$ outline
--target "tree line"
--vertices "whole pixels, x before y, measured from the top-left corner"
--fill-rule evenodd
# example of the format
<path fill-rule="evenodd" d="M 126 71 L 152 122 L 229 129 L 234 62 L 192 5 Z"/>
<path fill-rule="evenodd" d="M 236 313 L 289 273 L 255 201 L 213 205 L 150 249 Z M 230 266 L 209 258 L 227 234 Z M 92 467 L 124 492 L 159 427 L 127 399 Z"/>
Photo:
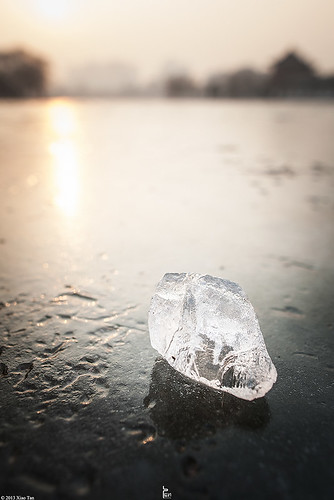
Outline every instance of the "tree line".
<path fill-rule="evenodd" d="M 132 96 L 143 96 L 158 95 L 173 98 L 243 98 L 334 97 L 334 75 L 326 76 L 320 76 L 312 66 L 296 52 L 288 52 L 271 66 L 267 72 L 260 72 L 250 68 L 241 69 L 230 73 L 222 72 L 209 76 L 203 83 L 199 84 L 188 73 L 182 72 L 164 77 L 163 81 L 152 92 L 153 86 L 142 88 L 133 84 L 129 85 L 123 82 L 117 90 L 111 76 L 107 83 L 107 95 Z M 44 59 L 21 49 L 0 52 L 0 98 L 25 98 L 46 96 L 49 92 L 49 65 Z M 93 75 L 87 77 L 92 80 Z"/>

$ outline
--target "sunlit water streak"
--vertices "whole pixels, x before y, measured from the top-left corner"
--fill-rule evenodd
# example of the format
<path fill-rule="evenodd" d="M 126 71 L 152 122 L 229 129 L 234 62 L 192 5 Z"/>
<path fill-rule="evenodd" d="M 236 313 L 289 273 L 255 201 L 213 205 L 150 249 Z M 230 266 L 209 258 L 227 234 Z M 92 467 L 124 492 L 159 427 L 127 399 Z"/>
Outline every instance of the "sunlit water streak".
<path fill-rule="evenodd" d="M 49 147 L 49 151 L 53 159 L 53 163 L 55 182 L 55 189 L 57 192 L 54 198 L 55 203 L 62 211 L 66 216 L 72 216 L 76 214 L 78 209 L 79 187 L 79 169 L 75 139 L 76 125 L 76 119 L 73 107 L 69 102 L 63 101 L 54 101 L 49 108 L 49 116 L 52 133 L 55 137 L 55 141 L 50 143 Z"/>

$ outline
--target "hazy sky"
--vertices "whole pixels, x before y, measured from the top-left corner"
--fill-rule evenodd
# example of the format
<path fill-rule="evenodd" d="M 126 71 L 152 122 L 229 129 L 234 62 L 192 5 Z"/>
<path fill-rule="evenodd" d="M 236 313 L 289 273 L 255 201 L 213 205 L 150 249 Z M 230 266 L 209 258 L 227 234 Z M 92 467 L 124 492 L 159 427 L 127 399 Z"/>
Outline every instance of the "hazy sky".
<path fill-rule="evenodd" d="M 191 72 L 200 77 L 220 69 L 230 69 L 251 64 L 260 69 L 266 69 L 274 58 L 290 48 L 300 49 L 322 71 L 334 71 L 334 0 L 0 0 L 0 49 L 16 46 L 24 46 L 50 59 L 56 79 L 64 77 L 72 66 L 78 66 L 93 62 L 124 61 L 137 67 L 141 76 L 149 77 L 159 73 L 168 61 L 183 63 Z"/>

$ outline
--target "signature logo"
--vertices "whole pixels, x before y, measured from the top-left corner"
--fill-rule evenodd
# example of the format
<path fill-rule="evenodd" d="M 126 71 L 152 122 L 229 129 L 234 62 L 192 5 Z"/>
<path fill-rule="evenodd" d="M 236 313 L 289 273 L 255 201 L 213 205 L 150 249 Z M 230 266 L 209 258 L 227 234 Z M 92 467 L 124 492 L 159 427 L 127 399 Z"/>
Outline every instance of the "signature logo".
<path fill-rule="evenodd" d="M 162 494 L 162 498 L 166 500 L 167 499 L 171 499 L 172 497 L 172 493 L 167 490 L 169 489 L 163 486 L 162 488 L 163 488 Z"/>

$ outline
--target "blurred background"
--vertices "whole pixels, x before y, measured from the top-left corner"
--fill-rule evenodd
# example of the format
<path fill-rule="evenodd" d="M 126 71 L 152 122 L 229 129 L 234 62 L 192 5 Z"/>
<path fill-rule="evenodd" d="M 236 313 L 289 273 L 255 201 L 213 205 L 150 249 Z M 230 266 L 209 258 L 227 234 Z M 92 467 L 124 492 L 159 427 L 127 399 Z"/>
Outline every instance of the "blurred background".
<path fill-rule="evenodd" d="M 17 0 L 13 2 L 5 0 L 1 3 L 1 53 L 0 94 L 4 97 L 27 97 L 45 95 L 99 96 L 251 97 L 334 96 L 333 81 L 332 30 L 333 4 L 328 0 L 302 2 L 298 0 L 277 2 L 256 1 L 252 4 L 242 0 L 232 5 L 228 0 L 212 1 L 208 6 L 203 0 L 172 2 L 162 1 L 157 4 L 149 0 L 114 2 L 78 0 L 52 2 L 45 0 Z"/>
<path fill-rule="evenodd" d="M 39 499 L 106 498 L 161 498 L 163 485 L 175 499 L 284 499 L 331 498 L 333 475 L 333 382 L 334 100 L 334 3 L 330 0 L 191 0 L 67 0 L 1 0 L 0 5 L 0 208 L 1 214 L 0 237 L 0 494 L 29 495 Z M 178 376 L 150 346 L 146 315 L 155 286 L 165 272 L 196 272 L 224 277 L 242 284 L 258 314 L 265 341 L 278 372 L 278 381 L 265 398 L 250 402 L 219 396 Z"/>

